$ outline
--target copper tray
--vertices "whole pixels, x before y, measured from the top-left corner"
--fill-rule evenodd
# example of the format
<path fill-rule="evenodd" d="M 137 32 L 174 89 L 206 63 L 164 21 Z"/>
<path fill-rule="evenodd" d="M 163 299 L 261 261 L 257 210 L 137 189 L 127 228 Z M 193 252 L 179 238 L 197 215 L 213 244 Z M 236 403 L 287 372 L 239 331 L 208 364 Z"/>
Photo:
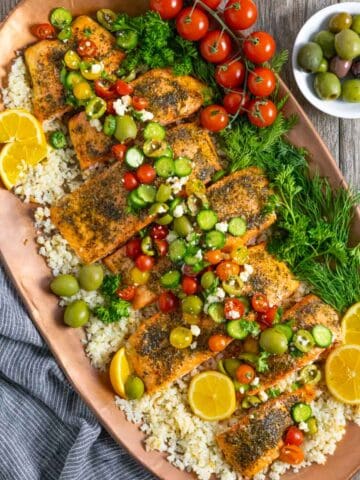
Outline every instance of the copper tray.
<path fill-rule="evenodd" d="M 193 476 L 176 469 L 167 462 L 164 455 L 156 452 L 145 452 L 142 445 L 143 434 L 132 424 L 127 422 L 122 412 L 115 407 L 113 394 L 107 378 L 91 367 L 80 343 L 83 331 L 65 328 L 61 319 L 61 310 L 57 305 L 57 298 L 49 293 L 48 286 L 51 276 L 43 258 L 38 254 L 31 214 L 32 207 L 22 203 L 11 193 L 0 187 L 0 251 L 2 260 L 19 292 L 35 325 L 49 346 L 52 352 L 71 383 L 113 438 L 126 448 L 136 459 L 161 479 L 182 480 L 193 478 Z M 0 81 L 6 84 L 6 76 L 15 53 L 34 40 L 29 31 L 29 24 L 47 22 L 48 12 L 59 4 L 54 0 L 23 0 L 3 23 L 0 29 L 1 58 L 0 63 Z M 309 480 L 315 477 L 319 480 L 345 480 L 355 473 L 360 466 L 360 428 L 349 424 L 345 438 L 338 445 L 335 455 L 329 457 L 325 466 L 316 465 L 302 470 L 297 474 L 287 474 L 286 478 Z M 290 140 L 296 145 L 307 148 L 310 153 L 312 165 L 317 167 L 323 175 L 327 175 L 334 186 L 345 183 L 341 173 L 330 153 L 296 100 L 291 94 L 286 109 L 287 114 L 296 113 L 299 118 L 299 124 L 291 131 Z M 90 13 L 104 7 L 135 14 L 144 12 L 148 3 L 143 0 L 62 0 L 62 6 L 70 8 L 74 14 Z M 352 240 L 357 243 L 360 238 L 360 212 L 357 211 L 352 233 Z M 287 87 L 282 83 L 283 92 L 288 93 Z"/>

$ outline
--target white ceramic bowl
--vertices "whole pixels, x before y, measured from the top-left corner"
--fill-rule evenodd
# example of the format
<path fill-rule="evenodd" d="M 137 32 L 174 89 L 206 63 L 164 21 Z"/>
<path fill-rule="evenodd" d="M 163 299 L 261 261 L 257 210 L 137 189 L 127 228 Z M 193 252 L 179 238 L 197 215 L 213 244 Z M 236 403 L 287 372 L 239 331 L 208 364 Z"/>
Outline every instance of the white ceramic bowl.
<path fill-rule="evenodd" d="M 304 25 L 296 38 L 293 50 L 292 59 L 293 72 L 298 86 L 300 90 L 307 100 L 319 110 L 335 117 L 353 119 L 360 118 L 360 103 L 351 103 L 341 100 L 329 101 L 321 100 L 316 94 L 313 87 L 314 79 L 314 74 L 304 72 L 297 64 L 297 58 L 300 48 L 306 43 L 313 40 L 314 37 L 319 31 L 328 29 L 328 23 L 330 18 L 337 13 L 342 12 L 346 12 L 352 14 L 360 14 L 360 1 L 356 2 L 346 2 L 332 5 L 321 10 L 311 17 Z"/>

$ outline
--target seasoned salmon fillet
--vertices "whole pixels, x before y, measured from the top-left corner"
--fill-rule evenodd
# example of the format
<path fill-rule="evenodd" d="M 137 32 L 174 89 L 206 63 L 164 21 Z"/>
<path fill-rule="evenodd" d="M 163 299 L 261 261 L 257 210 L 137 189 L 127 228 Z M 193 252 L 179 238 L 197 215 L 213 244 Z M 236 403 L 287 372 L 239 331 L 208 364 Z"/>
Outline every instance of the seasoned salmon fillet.
<path fill-rule="evenodd" d="M 164 125 L 169 124 L 184 118 L 188 117 L 200 109 L 203 103 L 203 94 L 206 87 L 203 83 L 190 76 L 174 76 L 169 69 L 152 69 L 134 80 L 131 84 L 134 88 L 134 95 L 142 97 L 148 101 L 148 105 L 147 109 L 154 114 L 154 120 Z"/>
<path fill-rule="evenodd" d="M 314 397 L 314 393 L 310 390 L 300 389 L 292 393 L 284 394 L 275 399 L 271 400 L 252 410 L 235 425 L 221 434 L 217 435 L 216 440 L 228 463 L 239 473 L 245 477 L 252 477 L 268 466 L 279 457 L 281 449 L 284 443 L 282 438 L 287 428 L 293 424 L 290 411 L 292 406 L 299 402 L 310 402 Z"/>
<path fill-rule="evenodd" d="M 310 330 L 316 325 L 323 325 L 327 327 L 332 331 L 334 342 L 339 341 L 341 337 L 340 320 L 336 311 L 331 307 L 314 295 L 308 295 L 299 302 L 295 304 L 292 308 L 288 309 L 283 316 L 283 322 L 293 320 L 293 328 L 297 330 L 301 329 Z M 295 357 L 288 353 L 270 356 L 268 360 L 269 371 L 258 375 L 260 380 L 258 387 L 248 393 L 255 394 L 260 390 L 264 390 L 273 386 L 296 371 L 313 362 L 326 350 L 318 347 L 314 347 L 308 352 L 299 357 Z"/>
<path fill-rule="evenodd" d="M 198 325 L 202 333 L 195 339 L 197 346 L 193 348 L 177 349 L 170 344 L 169 338 L 171 330 L 178 326 L 185 326 L 181 314 L 174 313 L 170 314 L 158 313 L 143 322 L 129 339 L 126 346 L 128 359 L 135 373 L 144 381 L 147 392 L 151 394 L 165 387 L 188 373 L 193 369 L 216 354 L 208 349 L 208 340 L 211 335 L 224 331 L 224 327 L 207 317 L 203 317 Z M 233 340 L 229 337 L 229 343 Z"/>
<path fill-rule="evenodd" d="M 103 132 L 98 130 L 90 124 L 85 112 L 81 112 L 71 118 L 68 125 L 70 137 L 82 170 L 102 163 L 112 157 L 111 147 L 113 146 L 114 142 L 111 137 L 107 136 Z"/>
<path fill-rule="evenodd" d="M 60 79 L 60 73 L 62 66 L 63 57 L 68 47 L 63 43 L 57 40 L 42 40 L 27 48 L 24 55 L 26 64 L 28 69 L 33 89 L 32 96 L 33 107 L 35 116 L 41 121 L 60 116 L 73 108 L 66 104 L 65 91 Z"/>
<path fill-rule="evenodd" d="M 126 167 L 120 163 L 115 164 L 88 180 L 73 192 L 62 197 L 51 209 L 51 219 L 62 235 L 84 263 L 92 263 L 109 254 L 138 231 L 152 222 L 153 217 L 142 211 L 137 214 L 129 213 L 127 209 L 127 193 L 122 183 L 123 176 L 126 171 Z"/>

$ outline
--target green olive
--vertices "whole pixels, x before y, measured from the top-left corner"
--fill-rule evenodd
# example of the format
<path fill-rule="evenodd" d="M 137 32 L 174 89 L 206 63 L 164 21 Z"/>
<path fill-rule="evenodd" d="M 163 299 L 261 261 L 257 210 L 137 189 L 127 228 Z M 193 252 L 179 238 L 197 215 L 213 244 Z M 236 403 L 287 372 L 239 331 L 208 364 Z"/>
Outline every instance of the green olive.
<path fill-rule="evenodd" d="M 143 396 L 145 389 L 144 383 L 141 378 L 138 377 L 134 375 L 130 375 L 126 381 L 125 384 L 125 392 L 128 399 L 133 400 L 139 399 Z"/>
<path fill-rule="evenodd" d="M 300 66 L 306 71 L 311 72 L 316 72 L 320 65 L 323 58 L 323 53 L 321 48 L 318 44 L 313 42 L 309 42 L 302 47 L 299 52 L 298 57 L 298 62 Z"/>
<path fill-rule="evenodd" d="M 230 376 L 235 378 L 236 376 L 236 372 L 238 368 L 241 365 L 241 361 L 237 359 L 225 359 L 224 361 L 223 359 L 223 364 L 226 371 Z"/>
<path fill-rule="evenodd" d="M 182 301 L 182 312 L 194 315 L 198 315 L 202 312 L 203 306 L 203 302 L 200 297 L 199 297 L 195 295 L 189 295 L 191 296 L 186 296 Z"/>
<path fill-rule="evenodd" d="M 93 264 L 91 265 L 85 265 L 81 267 L 78 273 L 78 278 L 81 288 L 87 291 L 93 291 L 98 289 L 102 285 L 104 274 L 102 266 L 98 264 Z"/>
<path fill-rule="evenodd" d="M 77 280 L 73 275 L 63 274 L 65 275 L 60 275 L 53 279 L 50 284 L 50 288 L 53 293 L 59 296 L 71 296 L 76 294 L 79 290 L 79 285 Z"/>
<path fill-rule="evenodd" d="M 317 94 L 321 99 L 326 100 L 334 100 L 340 97 L 341 93 L 341 85 L 340 81 L 336 75 L 329 72 L 323 73 L 318 73 L 315 78 L 314 87 Z"/>
<path fill-rule="evenodd" d="M 351 27 L 352 23 L 352 17 L 349 13 L 345 12 L 342 12 L 335 15 L 330 19 L 329 24 L 329 30 L 334 33 L 337 33 L 343 30 L 348 29 Z"/>
<path fill-rule="evenodd" d="M 335 36 L 335 45 L 336 51 L 339 57 L 345 60 L 352 60 L 360 55 L 360 38 L 358 34 L 351 30 L 343 30 Z"/>
<path fill-rule="evenodd" d="M 125 115 L 121 116 L 117 116 L 116 127 L 115 134 L 114 135 L 117 140 L 122 143 L 128 140 L 131 140 L 136 138 L 138 131 L 136 124 L 133 118 L 129 115 Z"/>
<path fill-rule="evenodd" d="M 184 216 L 179 217 L 174 219 L 173 227 L 175 231 L 179 236 L 184 237 L 185 237 L 193 231 L 193 227 L 188 217 L 184 215 Z"/>
<path fill-rule="evenodd" d="M 262 349 L 271 354 L 281 354 L 285 353 L 288 349 L 288 342 L 286 336 L 282 333 L 278 331 L 273 328 L 268 328 L 261 333 L 260 338 L 260 345 Z"/>
<path fill-rule="evenodd" d="M 360 102 L 360 79 L 350 79 L 344 81 L 343 84 L 342 96 L 343 100 L 349 102 L 353 103 L 357 103 Z"/>
<path fill-rule="evenodd" d="M 90 310 L 88 306 L 85 301 L 81 300 L 76 300 L 69 304 L 66 308 L 64 314 L 64 323 L 69 326 L 75 328 L 81 327 L 85 325 L 88 321 L 90 316 Z"/>
<path fill-rule="evenodd" d="M 193 337 L 191 330 L 187 328 L 179 326 L 171 330 L 169 339 L 170 343 L 174 348 L 179 349 L 183 349 L 188 347 L 191 345 Z"/>
<path fill-rule="evenodd" d="M 330 59 L 334 56 L 336 55 L 335 44 L 335 34 L 331 32 L 325 30 L 321 30 L 323 31 L 318 32 L 314 39 L 314 40 L 321 48 L 323 52 L 324 57 L 328 59 Z"/>
<path fill-rule="evenodd" d="M 360 35 L 360 14 L 356 14 L 358 15 L 354 15 L 352 21 L 351 29 L 356 32 L 356 33 Z"/>
<path fill-rule="evenodd" d="M 329 63 L 327 59 L 325 58 L 323 58 L 318 69 L 316 73 L 320 73 L 327 72 L 329 68 Z"/>
<path fill-rule="evenodd" d="M 216 280 L 216 277 L 214 273 L 210 271 L 208 271 L 203 274 L 201 278 L 201 286 L 206 290 L 207 290 L 213 286 Z"/>

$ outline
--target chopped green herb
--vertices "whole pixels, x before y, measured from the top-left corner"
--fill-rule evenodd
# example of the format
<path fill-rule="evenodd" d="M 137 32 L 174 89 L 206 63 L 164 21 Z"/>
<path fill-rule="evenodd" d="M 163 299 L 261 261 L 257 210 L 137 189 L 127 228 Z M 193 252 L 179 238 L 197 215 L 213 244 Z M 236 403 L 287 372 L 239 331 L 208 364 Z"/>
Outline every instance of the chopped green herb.
<path fill-rule="evenodd" d="M 116 291 L 119 287 L 121 283 L 121 275 L 105 275 L 101 288 L 101 292 L 104 296 L 109 298 L 110 297 L 114 296 L 114 295 Z"/>
<path fill-rule="evenodd" d="M 277 398 L 281 393 L 280 389 L 275 387 L 273 387 L 266 390 L 266 394 L 267 394 L 269 398 Z"/>
<path fill-rule="evenodd" d="M 120 320 L 121 318 L 125 318 L 129 317 L 130 313 L 129 311 L 131 304 L 125 300 L 119 299 L 111 300 L 103 306 L 99 306 L 94 309 L 94 313 L 102 322 L 106 324 L 113 323 Z"/>
<path fill-rule="evenodd" d="M 268 352 L 262 351 L 257 357 L 257 359 L 255 365 L 256 371 L 259 373 L 264 373 L 268 371 L 269 370 L 269 366 L 267 361 L 270 355 Z"/>

